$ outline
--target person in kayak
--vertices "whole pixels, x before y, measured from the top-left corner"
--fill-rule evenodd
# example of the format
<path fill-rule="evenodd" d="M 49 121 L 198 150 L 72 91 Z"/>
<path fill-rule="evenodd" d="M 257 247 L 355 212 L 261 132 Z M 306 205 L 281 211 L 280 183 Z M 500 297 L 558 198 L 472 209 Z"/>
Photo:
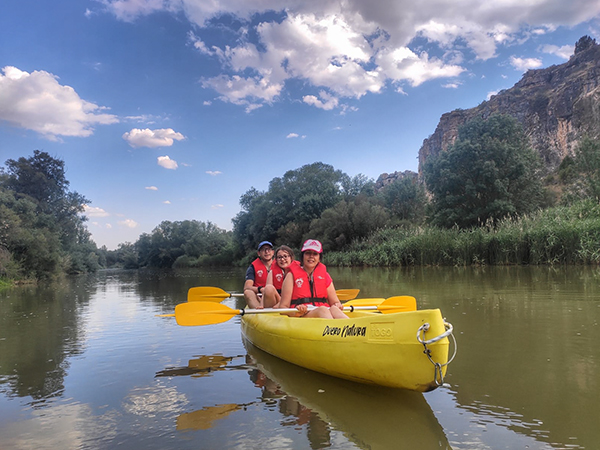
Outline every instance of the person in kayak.
<path fill-rule="evenodd" d="M 263 290 L 263 296 L 262 305 L 267 308 L 273 307 L 281 301 L 281 291 L 284 279 L 285 276 L 291 264 L 298 264 L 298 262 L 294 260 L 294 252 L 288 245 L 281 245 L 275 252 L 274 262 L 271 266 L 271 269 L 267 277 L 266 284 Z"/>
<path fill-rule="evenodd" d="M 324 264 L 319 261 L 322 251 L 322 244 L 316 240 L 310 239 L 304 242 L 302 249 L 301 264 L 291 264 L 284 279 L 281 295 L 281 300 L 276 308 L 287 308 L 294 307 L 299 311 L 299 315 L 303 317 L 316 317 L 334 319 L 348 318 L 342 310 L 343 306 L 337 296 L 333 282 Z M 308 310 L 309 305 L 317 306 L 314 310 Z"/>
<path fill-rule="evenodd" d="M 263 308 L 262 299 L 260 295 L 266 284 L 268 274 L 272 265 L 273 255 L 273 246 L 271 242 L 267 241 L 262 241 L 258 246 L 257 252 L 258 256 L 251 264 L 246 271 L 244 289 L 244 297 L 249 308 Z"/>

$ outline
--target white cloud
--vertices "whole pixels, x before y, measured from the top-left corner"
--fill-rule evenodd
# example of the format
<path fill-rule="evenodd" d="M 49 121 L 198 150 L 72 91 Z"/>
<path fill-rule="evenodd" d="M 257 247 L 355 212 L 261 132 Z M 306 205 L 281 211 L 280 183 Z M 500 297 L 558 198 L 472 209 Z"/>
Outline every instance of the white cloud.
<path fill-rule="evenodd" d="M 220 204 L 214 204 L 216 205 L 212 205 L 211 208 L 212 209 L 219 209 L 224 207 L 224 205 Z"/>
<path fill-rule="evenodd" d="M 545 45 L 541 48 L 542 52 L 552 54 L 564 59 L 567 60 L 574 54 L 574 49 L 575 49 L 574 45 L 566 45 L 559 47 L 555 45 Z"/>
<path fill-rule="evenodd" d="M 186 137 L 170 128 L 166 129 L 159 129 L 151 130 L 147 128 L 142 130 L 135 128 L 128 132 L 127 132 L 122 135 L 123 139 L 127 141 L 130 146 L 134 148 L 145 147 L 153 148 L 158 147 L 168 147 L 172 146 L 175 140 L 181 141 Z"/>
<path fill-rule="evenodd" d="M 449 78 L 456 77 L 461 74 L 464 70 L 461 66 L 444 64 L 441 60 L 434 58 L 430 59 L 427 53 L 424 52 L 418 55 L 406 47 L 402 47 L 389 51 L 382 51 L 377 58 L 381 68 L 389 78 L 397 82 L 404 81 L 408 81 L 413 87 L 418 86 L 426 81 L 437 78 Z"/>
<path fill-rule="evenodd" d="M 140 225 L 138 223 L 131 219 L 125 219 L 127 220 L 119 221 L 118 224 L 120 225 L 129 228 L 136 228 Z"/>
<path fill-rule="evenodd" d="M 171 203 L 171 201 L 167 200 L 162 202 L 164 204 L 170 205 Z"/>
<path fill-rule="evenodd" d="M 294 132 L 290 133 L 285 137 L 288 139 L 293 138 L 297 138 L 300 136 L 296 133 L 292 133 Z"/>
<path fill-rule="evenodd" d="M 158 165 L 167 169 L 169 169 L 174 170 L 178 168 L 178 165 L 176 161 L 171 159 L 168 155 L 164 156 L 159 156 L 157 159 Z"/>
<path fill-rule="evenodd" d="M 144 188 L 147 190 L 157 191 L 159 189 L 155 186 L 148 186 Z"/>
<path fill-rule="evenodd" d="M 327 110 L 331 110 L 337 107 L 339 103 L 339 100 L 325 91 L 320 91 L 319 94 L 320 99 L 313 95 L 307 95 L 303 97 L 303 102 L 321 109 Z"/>
<path fill-rule="evenodd" d="M 283 83 L 272 83 L 268 77 L 243 77 L 236 75 L 231 76 L 221 75 L 220 76 L 203 80 L 202 83 L 203 87 L 212 88 L 220 94 L 220 100 L 250 107 L 252 110 L 263 105 L 253 103 L 249 99 L 270 103 L 279 95 L 283 87 Z"/>
<path fill-rule="evenodd" d="M 542 61 L 537 58 L 523 58 L 512 56 L 510 58 L 510 64 L 517 70 L 522 71 L 526 71 L 530 69 L 534 69 L 538 68 L 542 66 Z"/>
<path fill-rule="evenodd" d="M 486 100 L 490 101 L 489 100 L 494 96 L 497 95 L 499 91 L 495 90 L 497 91 L 492 91 L 488 92 L 487 97 L 486 95 Z"/>
<path fill-rule="evenodd" d="M 444 84 L 442 86 L 443 88 L 452 89 L 456 89 L 463 83 L 456 82 L 452 82 L 454 83 L 450 83 Z"/>
<path fill-rule="evenodd" d="M 206 34 L 202 39 L 190 32 L 189 41 L 204 57 L 216 59 L 221 66 L 221 75 L 201 80 L 203 87 L 218 92 L 219 100 L 242 106 L 249 112 L 287 97 L 286 84 L 292 80 L 300 80 L 308 89 L 325 92 L 328 96 L 299 93 L 305 103 L 327 110 L 339 109 L 346 111 L 351 109 L 343 100 L 381 92 L 390 87 L 400 94 L 406 94 L 406 86 L 418 86 L 430 80 L 459 77 L 474 59 L 486 60 L 497 56 L 499 46 L 518 45 L 531 38 L 551 32 L 561 26 L 570 27 L 600 16 L 600 2 L 547 0 L 505 0 L 498 2 L 483 2 L 479 0 L 442 0 L 435 2 L 422 2 L 378 0 L 224 0 L 220 1 L 186 0 L 101 0 L 118 19 L 128 20 L 160 10 L 183 13 L 198 30 L 215 24 L 211 20 L 226 15 L 235 17 L 242 27 L 228 29 L 233 38 L 228 42 L 211 42 Z M 522 70 L 537 66 L 539 60 L 522 58 L 511 61 Z M 565 56 L 565 46 L 543 50 Z M 424 41 L 426 45 L 416 48 L 414 43 Z"/>
<path fill-rule="evenodd" d="M 88 216 L 89 217 L 106 217 L 111 215 L 103 209 L 98 207 L 92 207 L 88 205 L 84 205 L 84 214 Z"/>
<path fill-rule="evenodd" d="M 206 171 L 206 173 L 212 176 L 217 176 L 223 173 L 220 171 Z"/>
<path fill-rule="evenodd" d="M 72 87 L 59 84 L 58 77 L 44 71 L 36 71 L 29 73 L 12 66 L 7 66 L 2 69 L 4 75 L 0 75 L 0 121 L 4 121 L 13 126 L 35 131 L 50 140 L 58 140 L 62 137 L 70 136 L 75 137 L 87 137 L 93 134 L 95 124 L 112 124 L 118 122 L 118 117 L 102 112 L 106 109 L 95 104 L 81 99 Z"/>

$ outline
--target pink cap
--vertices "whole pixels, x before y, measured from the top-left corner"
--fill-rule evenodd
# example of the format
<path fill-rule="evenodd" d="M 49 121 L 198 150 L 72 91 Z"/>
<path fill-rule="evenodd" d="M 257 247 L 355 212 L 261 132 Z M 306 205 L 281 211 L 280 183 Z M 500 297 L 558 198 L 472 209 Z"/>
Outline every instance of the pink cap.
<path fill-rule="evenodd" d="M 317 240 L 310 239 L 306 241 L 305 241 L 301 250 L 301 253 L 305 251 L 310 250 L 314 251 L 318 253 L 322 253 L 322 244 Z"/>

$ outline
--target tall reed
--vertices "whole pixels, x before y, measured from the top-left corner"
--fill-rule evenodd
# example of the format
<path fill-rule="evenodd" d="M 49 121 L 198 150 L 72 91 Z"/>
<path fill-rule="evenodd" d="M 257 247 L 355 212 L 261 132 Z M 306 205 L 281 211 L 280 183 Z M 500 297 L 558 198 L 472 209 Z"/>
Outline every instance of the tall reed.
<path fill-rule="evenodd" d="M 426 226 L 407 229 L 382 229 L 366 239 L 354 243 L 343 252 L 331 252 L 326 257 L 329 265 L 352 266 L 362 265 L 373 266 L 452 265 L 460 266 L 473 265 L 558 264 L 600 264 L 600 205 L 591 201 L 584 201 L 569 207 L 557 207 L 518 217 L 506 218 L 494 226 L 487 224 L 473 229 L 461 230 L 457 228 L 447 229 Z"/>

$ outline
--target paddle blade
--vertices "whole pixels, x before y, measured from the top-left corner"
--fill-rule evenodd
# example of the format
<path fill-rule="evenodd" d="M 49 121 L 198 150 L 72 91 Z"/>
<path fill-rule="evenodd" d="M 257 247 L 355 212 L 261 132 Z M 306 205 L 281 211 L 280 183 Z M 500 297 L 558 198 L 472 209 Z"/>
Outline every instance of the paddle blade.
<path fill-rule="evenodd" d="M 377 306 L 384 302 L 386 300 L 383 298 L 369 298 L 365 299 L 357 299 L 348 301 L 343 304 L 343 306 L 352 306 L 356 307 L 369 306 Z"/>
<path fill-rule="evenodd" d="M 395 296 L 387 299 L 379 305 L 377 309 L 384 314 L 388 314 L 392 313 L 408 311 L 416 311 L 417 309 L 416 299 L 411 296 Z"/>
<path fill-rule="evenodd" d="M 216 302 L 220 302 L 225 299 L 230 297 L 231 295 L 227 292 L 220 288 L 216 287 L 193 287 L 188 290 L 188 294 L 187 301 L 199 301 Z"/>
<path fill-rule="evenodd" d="M 342 301 L 351 300 L 356 298 L 360 291 L 360 289 L 340 289 L 335 291 L 337 295 L 339 300 Z"/>
<path fill-rule="evenodd" d="M 227 293 L 224 295 L 195 295 L 197 294 L 188 295 L 188 302 L 194 302 L 198 301 L 207 302 L 212 302 L 219 303 L 231 296 Z"/>
<path fill-rule="evenodd" d="M 240 310 L 230 308 L 219 303 L 207 302 L 190 302 L 177 305 L 175 309 L 175 316 L 178 324 L 184 326 L 200 326 L 225 322 L 234 316 L 239 314 Z"/>

